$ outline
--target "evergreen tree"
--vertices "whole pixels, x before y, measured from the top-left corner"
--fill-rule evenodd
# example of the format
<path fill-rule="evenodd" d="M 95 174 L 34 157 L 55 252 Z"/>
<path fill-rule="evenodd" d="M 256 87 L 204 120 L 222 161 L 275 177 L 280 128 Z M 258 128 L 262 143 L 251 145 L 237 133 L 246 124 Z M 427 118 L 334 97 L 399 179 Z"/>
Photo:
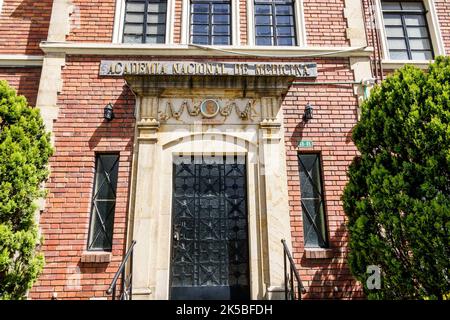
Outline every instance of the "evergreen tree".
<path fill-rule="evenodd" d="M 17 96 L 16 92 L 4 81 L 0 81 L 0 299 L 23 299 L 42 269 L 44 261 L 43 256 L 37 252 L 36 248 L 40 241 L 35 216 L 37 208 L 35 201 L 46 195 L 42 188 L 42 183 L 48 176 L 47 164 L 52 152 L 49 135 L 45 130 L 44 124 L 38 109 L 28 106 L 26 99 L 22 96 Z"/>
<path fill-rule="evenodd" d="M 348 217 L 349 243 L 349 264 L 352 272 L 362 283 L 368 298 L 379 299 L 445 299 L 450 291 L 450 236 L 450 57 L 438 57 L 426 72 L 408 65 L 398 70 L 373 90 L 369 99 L 363 104 L 361 118 L 353 132 L 353 139 L 361 155 L 354 160 L 349 169 L 349 181 L 343 195 L 344 209 Z M 367 269 L 371 264 L 381 268 L 381 290 L 370 290 L 367 286 Z"/>

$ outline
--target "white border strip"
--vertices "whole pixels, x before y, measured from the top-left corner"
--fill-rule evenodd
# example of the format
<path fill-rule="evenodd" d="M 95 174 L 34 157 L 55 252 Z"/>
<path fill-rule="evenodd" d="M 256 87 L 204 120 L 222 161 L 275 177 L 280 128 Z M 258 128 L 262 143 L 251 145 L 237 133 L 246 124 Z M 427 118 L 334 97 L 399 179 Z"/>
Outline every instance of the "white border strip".
<path fill-rule="evenodd" d="M 112 41 L 114 43 L 121 43 L 122 41 L 123 27 L 125 11 L 125 0 L 116 0 L 115 13 L 114 25 Z"/>
<path fill-rule="evenodd" d="M 19 67 L 38 66 L 42 66 L 43 62 L 44 56 L 23 55 L 7 54 L 0 54 L 0 67 Z"/>

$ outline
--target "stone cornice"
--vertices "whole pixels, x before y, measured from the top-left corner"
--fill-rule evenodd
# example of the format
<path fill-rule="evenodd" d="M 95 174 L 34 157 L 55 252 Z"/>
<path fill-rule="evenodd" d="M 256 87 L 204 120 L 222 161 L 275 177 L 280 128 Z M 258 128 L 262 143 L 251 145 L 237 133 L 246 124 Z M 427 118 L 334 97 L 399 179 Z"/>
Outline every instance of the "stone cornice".
<path fill-rule="evenodd" d="M 204 56 L 227 57 L 252 57 L 275 58 L 290 58 L 335 57 L 369 57 L 373 52 L 373 47 L 276 47 L 254 46 L 226 46 L 220 47 L 216 46 L 212 47 L 204 46 L 175 44 L 171 45 L 126 44 L 100 43 L 52 42 L 46 41 L 41 43 L 40 47 L 46 53 L 62 53 L 76 55 L 85 55 L 118 56 L 122 55 L 131 56 Z"/>
<path fill-rule="evenodd" d="M 41 55 L 33 55 L 11 54 L 0 54 L 0 67 L 25 67 L 42 66 L 44 57 Z"/>

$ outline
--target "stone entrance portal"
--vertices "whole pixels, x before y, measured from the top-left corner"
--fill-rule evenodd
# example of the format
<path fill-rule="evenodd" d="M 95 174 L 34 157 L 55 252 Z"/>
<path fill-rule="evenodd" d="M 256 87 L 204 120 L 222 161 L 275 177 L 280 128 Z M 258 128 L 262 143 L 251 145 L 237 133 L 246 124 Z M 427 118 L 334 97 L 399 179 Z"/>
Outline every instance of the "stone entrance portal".
<path fill-rule="evenodd" d="M 204 298 L 228 298 L 275 299 L 283 297 L 284 284 L 282 238 L 291 244 L 283 123 L 281 107 L 282 99 L 294 77 L 290 76 L 219 76 L 129 75 L 124 77 L 137 97 L 137 122 L 128 237 L 137 241 L 133 274 L 133 299 Z M 195 216 L 189 221 L 184 221 L 179 201 L 189 201 L 177 193 L 180 169 L 174 161 L 179 157 L 190 159 L 200 155 L 207 157 L 225 157 L 229 159 L 246 159 L 246 164 L 240 168 L 241 180 L 235 185 L 242 190 L 240 197 L 246 196 L 245 207 L 241 207 L 241 216 L 236 225 L 215 229 L 211 226 L 219 222 L 212 215 L 223 216 L 224 221 L 233 222 L 225 217 L 233 212 L 229 208 L 206 210 L 207 217 Z M 240 252 L 235 264 L 231 253 L 222 254 L 224 243 L 210 235 L 212 240 L 197 244 L 201 247 L 190 250 L 194 242 L 189 239 L 203 239 L 199 234 L 191 233 L 189 224 L 208 226 L 208 232 L 233 232 L 235 226 L 239 228 L 240 235 L 228 242 Z M 195 176 L 194 188 L 202 188 L 203 173 Z M 215 197 L 212 201 L 227 202 L 226 192 Z M 232 189 L 224 179 L 216 186 Z M 193 209 L 203 210 L 201 204 Z M 199 164 L 198 170 L 207 170 Z M 206 273 L 199 276 L 200 268 Z M 187 250 L 183 259 L 182 250 Z M 192 258 L 192 264 L 185 263 Z M 206 194 L 198 193 L 200 198 Z M 205 282 L 207 289 L 201 287 Z"/>

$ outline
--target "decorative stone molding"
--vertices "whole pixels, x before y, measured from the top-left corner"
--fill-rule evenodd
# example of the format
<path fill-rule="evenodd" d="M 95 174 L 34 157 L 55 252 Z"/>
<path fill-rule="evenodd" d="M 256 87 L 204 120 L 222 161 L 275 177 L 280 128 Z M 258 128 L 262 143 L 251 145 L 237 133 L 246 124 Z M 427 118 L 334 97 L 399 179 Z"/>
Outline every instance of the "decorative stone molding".
<path fill-rule="evenodd" d="M 65 42 L 67 36 L 70 32 L 71 27 L 70 18 L 72 13 L 76 11 L 74 6 L 71 0 L 54 0 L 53 2 L 52 13 L 50 23 L 48 36 L 47 40 L 52 42 L 56 41 L 61 42 Z"/>
<path fill-rule="evenodd" d="M 238 117 L 242 120 L 246 120 L 253 121 L 253 116 L 258 114 L 255 108 L 255 99 L 249 99 L 245 107 L 242 109 L 238 106 L 236 102 L 232 100 L 226 102 L 222 101 L 222 103 L 218 102 L 218 111 L 210 116 L 203 114 L 201 107 L 202 103 L 210 99 L 195 101 L 192 98 L 191 101 L 185 100 L 181 102 L 179 107 L 175 107 L 176 102 L 169 99 L 164 105 L 160 105 L 158 116 L 159 121 L 165 122 L 172 118 L 179 121 L 185 112 L 191 117 L 203 116 L 205 118 L 213 118 L 218 115 L 228 118 L 234 110 Z"/>
<path fill-rule="evenodd" d="M 157 140 L 157 131 L 158 131 L 160 127 L 160 122 L 153 118 L 146 118 L 141 120 L 137 123 L 138 135 L 138 141 L 143 141 L 156 142 Z"/>
<path fill-rule="evenodd" d="M 58 114 L 57 97 L 58 93 L 62 91 L 62 68 L 65 64 L 65 54 L 47 54 L 44 59 L 38 93 L 36 105 L 41 111 L 45 126 L 49 132 L 53 132 L 53 123 L 57 118 Z M 54 142 L 54 138 L 52 134 L 52 143 Z"/>
<path fill-rule="evenodd" d="M 132 90 L 140 97 L 178 97 L 182 96 L 188 98 L 202 96 L 210 96 L 214 94 L 217 98 L 220 98 L 229 96 L 245 98 L 278 97 L 286 94 L 294 78 L 293 76 L 231 76 L 227 75 L 219 76 L 201 76 L 195 75 L 191 76 L 185 75 L 156 75 L 134 76 L 125 76 L 126 81 Z"/>
<path fill-rule="evenodd" d="M 42 66 L 44 57 L 43 56 L 35 55 L 8 54 L 0 54 L 0 67 L 29 67 Z"/>
<path fill-rule="evenodd" d="M 367 46 L 366 34 L 364 22 L 364 15 L 363 8 L 362 4 L 360 0 L 345 0 L 345 4 L 344 15 L 347 20 L 347 26 L 346 32 L 351 46 Z"/>
<path fill-rule="evenodd" d="M 224 56 L 235 57 L 241 55 L 250 56 L 254 55 L 257 56 L 261 54 L 278 58 L 285 56 L 302 58 L 304 56 L 314 55 L 318 57 L 345 57 L 364 56 L 368 57 L 372 55 L 374 50 L 372 47 L 361 46 L 327 47 L 288 47 L 260 46 L 248 46 L 204 47 L 184 44 L 176 45 L 123 44 L 103 43 L 79 43 L 60 41 L 47 41 L 41 43 L 41 49 L 46 53 L 53 52 L 57 52 L 69 54 L 84 55 L 102 54 L 104 56 L 116 56 L 120 55 L 133 56 L 181 56 L 186 57 L 201 56 L 226 57 Z"/>
<path fill-rule="evenodd" d="M 350 58 L 350 66 L 353 71 L 354 75 L 354 81 L 362 83 L 354 86 L 354 92 L 358 99 L 358 103 L 360 107 L 367 97 L 374 84 L 371 80 L 372 78 L 373 80 L 371 64 L 369 59 L 365 58 Z M 360 111 L 358 108 L 358 112 Z"/>

